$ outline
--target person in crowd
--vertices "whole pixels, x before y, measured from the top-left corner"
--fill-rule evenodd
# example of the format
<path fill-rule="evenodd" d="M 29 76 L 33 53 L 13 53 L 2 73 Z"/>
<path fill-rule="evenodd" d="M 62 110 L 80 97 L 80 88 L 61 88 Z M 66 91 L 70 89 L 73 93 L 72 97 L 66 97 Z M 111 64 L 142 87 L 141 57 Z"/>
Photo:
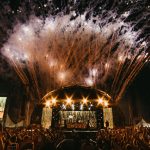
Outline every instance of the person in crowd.
<path fill-rule="evenodd" d="M 4 143 L 2 130 L 2 125 L 0 123 L 0 150 L 4 150 Z"/>
<path fill-rule="evenodd" d="M 105 123 L 106 129 L 110 128 L 109 127 L 109 121 L 107 119 Z"/>
<path fill-rule="evenodd" d="M 4 128 L 4 130 L 0 132 L 0 150 L 7 150 L 8 146 L 12 146 L 13 144 L 18 145 L 18 150 L 25 149 L 23 148 L 28 148 L 36 150 L 63 150 L 67 149 L 76 150 L 84 150 L 82 149 L 89 150 L 142 150 L 150 150 L 150 128 L 146 128 L 142 127 L 137 129 L 132 128 L 114 129 L 99 129 L 99 131 L 95 134 L 89 133 L 84 133 L 70 132 L 65 134 L 63 131 L 56 129 L 50 129 L 50 130 L 42 128 L 41 126 L 33 126 L 35 127 L 23 128 L 15 128 L 17 129 L 9 128 Z M 67 138 L 69 137 L 70 139 Z"/>

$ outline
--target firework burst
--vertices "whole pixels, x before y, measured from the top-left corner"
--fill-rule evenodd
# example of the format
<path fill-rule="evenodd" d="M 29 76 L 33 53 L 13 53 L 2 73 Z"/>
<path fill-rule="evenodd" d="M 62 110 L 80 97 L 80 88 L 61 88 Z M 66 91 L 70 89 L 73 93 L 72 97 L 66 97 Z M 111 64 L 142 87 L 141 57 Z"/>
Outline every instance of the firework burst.
<path fill-rule="evenodd" d="M 135 77 L 147 61 L 149 61 L 148 42 L 146 38 L 139 38 L 142 33 L 142 30 L 134 30 L 135 25 L 126 21 L 130 15 L 130 11 L 123 12 L 119 15 L 116 11 L 102 9 L 104 10 L 94 16 L 91 7 L 84 10 L 84 13 L 79 14 L 77 9 L 73 10 L 72 8 L 77 3 L 75 2 L 69 9 L 69 13 L 66 13 L 66 8 L 55 14 L 55 15 L 51 12 L 43 17 L 38 17 L 34 15 L 30 16 L 28 21 L 25 23 L 17 23 L 14 27 L 13 32 L 9 37 L 8 41 L 3 45 L 2 52 L 14 69 L 24 85 L 30 85 L 37 94 L 39 99 L 50 90 L 58 88 L 62 86 L 77 84 L 96 87 L 108 92 L 116 102 L 120 100 L 127 87 Z M 45 8 L 49 6 L 48 4 L 43 4 Z"/>

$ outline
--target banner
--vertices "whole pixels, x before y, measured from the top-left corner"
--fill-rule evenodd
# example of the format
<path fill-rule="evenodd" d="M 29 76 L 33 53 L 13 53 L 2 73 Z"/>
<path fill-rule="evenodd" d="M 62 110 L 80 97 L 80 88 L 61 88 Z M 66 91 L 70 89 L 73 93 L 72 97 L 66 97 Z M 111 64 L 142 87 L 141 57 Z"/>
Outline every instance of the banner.
<path fill-rule="evenodd" d="M 49 129 L 51 127 L 52 115 L 52 108 L 50 108 L 44 107 L 42 113 L 42 118 L 41 123 L 43 127 Z"/>
<path fill-rule="evenodd" d="M 106 121 L 108 124 L 108 128 L 113 128 L 113 117 L 112 108 L 103 108 L 104 124 L 104 127 L 106 127 Z"/>

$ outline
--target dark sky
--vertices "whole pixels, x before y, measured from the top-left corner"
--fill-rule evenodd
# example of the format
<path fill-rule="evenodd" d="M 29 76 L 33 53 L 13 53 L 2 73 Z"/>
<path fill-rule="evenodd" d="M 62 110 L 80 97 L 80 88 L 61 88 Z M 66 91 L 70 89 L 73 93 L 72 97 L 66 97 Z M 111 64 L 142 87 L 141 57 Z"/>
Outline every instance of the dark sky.
<path fill-rule="evenodd" d="M 136 105 L 135 112 L 136 114 L 136 112 L 147 120 L 150 121 L 150 108 L 149 110 L 150 104 L 150 68 L 148 65 L 144 67 L 137 76 L 131 84 L 129 88 L 127 90 L 126 95 L 130 94 L 131 96 L 133 109 Z"/>

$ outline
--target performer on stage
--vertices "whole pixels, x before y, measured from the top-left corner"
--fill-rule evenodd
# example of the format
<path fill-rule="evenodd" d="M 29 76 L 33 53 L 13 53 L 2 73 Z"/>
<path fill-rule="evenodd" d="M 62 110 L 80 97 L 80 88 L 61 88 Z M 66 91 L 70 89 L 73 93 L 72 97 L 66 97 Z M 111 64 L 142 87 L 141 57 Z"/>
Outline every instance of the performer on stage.
<path fill-rule="evenodd" d="M 109 127 L 109 122 L 110 121 L 106 120 L 105 125 L 106 125 L 106 129 L 110 128 Z"/>

